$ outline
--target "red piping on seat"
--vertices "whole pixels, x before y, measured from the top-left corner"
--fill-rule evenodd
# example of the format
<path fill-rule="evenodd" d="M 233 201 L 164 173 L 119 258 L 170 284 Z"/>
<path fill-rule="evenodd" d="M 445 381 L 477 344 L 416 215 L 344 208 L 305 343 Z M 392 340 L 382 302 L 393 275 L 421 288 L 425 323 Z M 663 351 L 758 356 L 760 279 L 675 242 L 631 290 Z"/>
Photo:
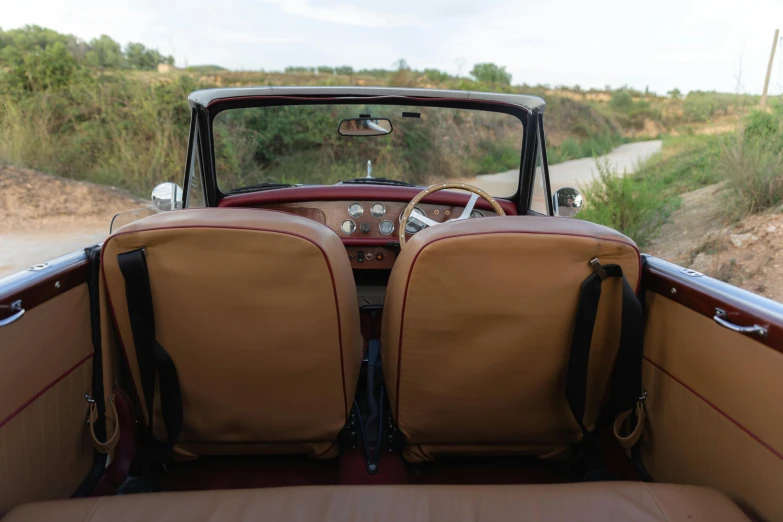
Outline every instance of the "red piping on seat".
<path fill-rule="evenodd" d="M 91 358 L 93 357 L 94 353 L 90 353 L 82 359 L 60 376 L 23 404 L 0 422 L 0 429 L 13 418 L 24 410 L 28 406 L 63 379 Z"/>
<path fill-rule="evenodd" d="M 398 347 L 397 376 L 396 383 L 395 418 L 398 424 L 400 423 L 399 414 L 400 385 L 401 371 L 401 349 L 402 341 L 408 289 L 413 269 L 416 262 L 420 254 L 428 247 L 442 240 L 463 237 L 467 237 L 479 235 L 518 234 L 547 235 L 559 236 L 578 237 L 619 243 L 628 246 L 633 247 L 637 254 L 639 275 L 635 291 L 637 295 L 641 284 L 642 273 L 641 256 L 637 246 L 635 244 L 612 238 L 597 238 L 593 235 L 589 235 L 572 233 L 561 233 L 530 231 L 496 231 L 492 232 L 477 232 L 466 234 L 455 234 L 438 238 L 431 242 L 424 245 L 417 253 L 410 265 L 407 277 L 402 306 Z"/>
<path fill-rule="evenodd" d="M 101 254 L 101 271 L 104 275 L 104 285 L 105 283 L 105 272 L 103 268 L 105 249 L 111 240 L 122 235 L 163 230 L 186 229 L 214 229 L 243 230 L 274 233 L 296 237 L 303 239 L 313 244 L 321 251 L 330 274 L 337 315 L 338 337 L 340 356 L 340 364 L 344 405 L 344 415 L 347 422 L 349 412 L 345 382 L 342 330 L 336 284 L 329 259 L 325 251 L 318 243 L 307 237 L 296 233 L 262 228 L 210 225 L 187 225 L 145 229 L 122 232 L 109 237 L 104 243 Z M 109 295 L 108 286 L 105 285 L 107 298 L 116 329 L 118 333 L 118 338 L 127 364 L 128 358 L 117 324 L 115 312 Z M 134 390 L 139 398 L 140 396 L 133 381 Z"/>
<path fill-rule="evenodd" d="M 783 454 L 779 452 L 765 442 L 759 437 L 715 405 L 710 401 L 682 381 L 654 362 L 645 355 L 643 359 L 672 379 L 716 411 L 765 448 L 778 458 L 783 460 Z"/>

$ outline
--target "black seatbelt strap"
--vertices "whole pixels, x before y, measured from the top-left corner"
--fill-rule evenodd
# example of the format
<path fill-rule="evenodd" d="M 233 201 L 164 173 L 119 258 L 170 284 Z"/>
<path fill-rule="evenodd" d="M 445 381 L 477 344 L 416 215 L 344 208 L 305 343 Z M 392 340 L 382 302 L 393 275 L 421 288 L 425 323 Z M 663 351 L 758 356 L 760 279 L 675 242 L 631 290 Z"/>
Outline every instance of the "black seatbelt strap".
<path fill-rule="evenodd" d="M 585 438 L 590 434 L 584 424 L 590 349 L 601 293 L 602 282 L 608 278 L 620 278 L 622 282 L 622 311 L 620 341 L 610 387 L 610 398 L 599 419 L 599 424 L 611 419 L 622 411 L 633 407 L 639 397 L 641 389 L 641 367 L 643 343 L 643 322 L 641 304 L 623 274 L 622 269 L 619 265 L 610 265 L 602 266 L 596 258 L 589 262 L 595 271 L 582 284 L 567 370 L 566 397 L 570 409 Z"/>
<path fill-rule="evenodd" d="M 159 383 L 163 421 L 168 435 L 168 443 L 162 448 L 163 454 L 157 456 L 157 460 L 167 461 L 181 430 L 183 419 L 182 397 L 175 365 L 169 354 L 156 340 L 155 333 L 154 313 L 149 278 L 144 249 L 139 249 L 117 255 L 118 263 L 124 278 L 128 310 L 144 398 L 148 413 L 148 423 L 145 435 L 149 442 L 153 442 L 153 412 L 156 375 Z"/>

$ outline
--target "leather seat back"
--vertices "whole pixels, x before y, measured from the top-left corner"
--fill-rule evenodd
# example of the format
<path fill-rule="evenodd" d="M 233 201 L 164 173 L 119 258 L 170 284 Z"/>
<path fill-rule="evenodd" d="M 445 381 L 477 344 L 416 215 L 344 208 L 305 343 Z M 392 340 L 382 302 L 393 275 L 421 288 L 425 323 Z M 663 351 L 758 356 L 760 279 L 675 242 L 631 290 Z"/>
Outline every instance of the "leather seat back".
<path fill-rule="evenodd" d="M 145 247 L 153 303 L 157 341 L 166 349 L 176 365 L 183 401 L 184 424 L 177 443 L 180 453 L 206 454 L 301 453 L 319 458 L 337 454 L 336 437 L 345 424 L 355 391 L 362 357 L 356 290 L 344 247 L 335 233 L 319 223 L 294 215 L 250 209 L 199 209 L 158 214 L 127 225 L 108 238 L 103 246 L 102 267 L 111 309 L 137 392 L 142 394 L 133 338 L 128 315 L 124 280 L 116 258 L 121 253 Z M 157 393 L 154 425 L 156 438 L 166 440 Z"/>
<path fill-rule="evenodd" d="M 383 366 L 392 412 L 408 444 L 405 455 L 411 462 L 448 454 L 512 454 L 553 455 L 582 437 L 565 398 L 566 373 L 581 284 L 593 272 L 588 260 L 597 257 L 602 264 L 620 264 L 632 288 L 638 288 L 641 261 L 636 245 L 628 238 L 608 228 L 579 220 L 531 217 L 498 217 L 456 222 L 426 229 L 411 238 L 396 261 L 387 289 L 384 309 L 382 348 Z M 605 280 L 590 351 L 585 426 L 595 423 L 618 349 L 621 312 L 621 280 Z"/>

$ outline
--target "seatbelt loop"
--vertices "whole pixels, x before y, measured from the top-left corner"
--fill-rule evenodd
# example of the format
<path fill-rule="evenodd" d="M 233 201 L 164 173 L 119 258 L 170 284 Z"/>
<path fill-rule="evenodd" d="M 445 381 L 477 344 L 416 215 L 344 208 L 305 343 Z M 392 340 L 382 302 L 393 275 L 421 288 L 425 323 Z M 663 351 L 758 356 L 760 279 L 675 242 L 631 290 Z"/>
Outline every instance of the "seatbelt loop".
<path fill-rule="evenodd" d="M 593 257 L 595 258 L 590 259 L 589 263 L 592 268 L 602 281 L 608 278 L 608 274 L 604 268 L 599 261 L 597 257 Z"/>

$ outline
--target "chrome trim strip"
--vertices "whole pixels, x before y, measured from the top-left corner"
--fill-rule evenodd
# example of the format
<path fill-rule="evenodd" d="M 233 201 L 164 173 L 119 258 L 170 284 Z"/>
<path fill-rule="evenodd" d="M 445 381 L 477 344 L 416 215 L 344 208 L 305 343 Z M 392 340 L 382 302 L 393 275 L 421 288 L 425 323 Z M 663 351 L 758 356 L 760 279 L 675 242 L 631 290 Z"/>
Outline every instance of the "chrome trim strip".
<path fill-rule="evenodd" d="M 76 265 L 90 261 L 84 249 L 72 252 L 48 261 L 49 266 L 41 270 L 31 270 L 28 268 L 2 278 L 0 278 L 0 302 L 7 298 L 7 296 L 14 294 L 19 291 L 34 285 L 39 282 L 53 275 L 67 270 Z"/>
<path fill-rule="evenodd" d="M 783 303 L 778 302 L 705 275 L 699 277 L 695 277 L 683 272 L 683 267 L 655 257 L 648 254 L 643 254 L 649 267 L 666 276 L 679 281 L 704 293 L 750 314 L 767 319 L 771 322 L 779 324 L 783 323 Z"/>

